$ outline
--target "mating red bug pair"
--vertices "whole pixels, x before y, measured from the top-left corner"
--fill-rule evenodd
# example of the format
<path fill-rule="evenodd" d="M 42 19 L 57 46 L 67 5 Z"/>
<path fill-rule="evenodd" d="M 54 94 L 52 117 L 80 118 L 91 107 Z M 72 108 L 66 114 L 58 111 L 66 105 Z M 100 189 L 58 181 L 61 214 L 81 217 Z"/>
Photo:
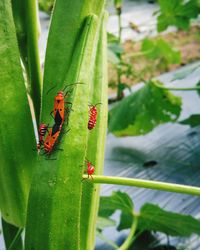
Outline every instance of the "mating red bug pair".
<path fill-rule="evenodd" d="M 65 106 L 66 102 L 68 104 L 72 104 L 71 102 L 65 101 L 65 99 L 69 92 L 67 91 L 64 95 L 64 90 L 69 86 L 74 85 L 80 83 L 75 83 L 73 84 L 67 85 L 63 90 L 58 92 L 54 99 L 54 110 L 50 113 L 52 114 L 53 112 L 53 116 L 55 123 L 52 128 L 50 128 L 49 132 L 48 130 L 48 125 L 44 124 L 45 123 L 40 124 L 39 129 L 39 142 L 37 145 L 37 149 L 40 150 L 42 144 L 44 147 L 45 154 L 50 154 L 52 151 L 56 143 L 61 131 L 63 125 L 65 120 L 65 115 L 66 117 L 65 111 L 68 114 L 71 109 L 70 108 Z M 95 104 L 97 105 L 89 105 L 90 109 L 89 110 L 89 114 L 88 129 L 91 130 L 96 126 L 97 114 L 98 114 L 96 106 L 100 104 L 100 103 Z M 88 160 L 86 161 L 87 165 L 87 169 L 88 179 L 93 174 L 95 169 L 93 165 Z M 44 139 L 47 130 L 48 132 L 46 139 Z"/>

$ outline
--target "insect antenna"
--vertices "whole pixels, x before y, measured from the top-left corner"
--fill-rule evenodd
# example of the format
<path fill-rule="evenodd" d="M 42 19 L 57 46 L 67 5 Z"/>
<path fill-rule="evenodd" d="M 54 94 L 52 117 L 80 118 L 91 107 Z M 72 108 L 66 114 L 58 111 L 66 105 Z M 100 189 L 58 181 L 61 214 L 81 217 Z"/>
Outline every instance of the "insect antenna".
<path fill-rule="evenodd" d="M 46 93 L 48 96 L 49 92 L 50 92 L 55 88 L 56 88 L 57 85 L 54 86 L 47 91 Z"/>

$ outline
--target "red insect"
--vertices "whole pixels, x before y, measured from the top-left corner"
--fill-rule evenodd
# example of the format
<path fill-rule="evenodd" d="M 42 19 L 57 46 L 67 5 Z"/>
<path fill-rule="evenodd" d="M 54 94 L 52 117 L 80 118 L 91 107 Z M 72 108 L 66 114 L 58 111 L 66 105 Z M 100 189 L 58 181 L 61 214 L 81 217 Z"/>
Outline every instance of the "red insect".
<path fill-rule="evenodd" d="M 86 161 L 87 169 L 85 172 L 88 174 L 88 179 L 90 176 L 93 180 L 92 174 L 94 174 L 95 170 L 95 168 L 92 164 L 92 163 L 87 160 L 84 161 Z"/>
<path fill-rule="evenodd" d="M 67 101 L 65 101 L 66 96 L 70 94 L 71 94 L 72 90 L 70 90 L 65 93 L 64 94 L 65 89 L 73 85 L 80 84 L 82 83 L 73 83 L 75 84 L 70 84 L 66 86 L 65 87 L 63 90 L 58 92 L 54 99 L 54 109 L 51 113 L 51 114 L 54 113 L 54 115 L 55 123 L 57 119 L 58 121 L 57 115 L 58 117 L 58 114 L 61 119 L 62 120 L 58 122 L 62 125 L 64 123 L 65 119 L 65 111 L 68 112 L 71 110 L 71 107 L 66 107 L 65 104 L 69 104 L 72 105 L 72 103 Z"/>
<path fill-rule="evenodd" d="M 48 129 L 48 125 L 47 125 L 43 123 L 41 125 L 40 123 L 39 129 L 38 133 L 39 131 L 39 142 L 37 144 L 37 148 L 38 150 L 42 147 L 41 146 L 44 142 L 44 137 L 46 133 L 46 132 Z"/>
<path fill-rule="evenodd" d="M 91 130 L 96 126 L 97 116 L 98 114 L 96 106 L 102 103 L 98 103 L 94 105 L 89 105 L 90 109 L 89 110 L 89 118 L 88 125 L 88 129 Z"/>
<path fill-rule="evenodd" d="M 56 124 L 54 124 L 53 128 L 50 129 L 48 134 L 44 142 L 44 150 L 46 154 L 50 154 L 53 149 L 58 138 L 61 130 L 61 126 Z"/>

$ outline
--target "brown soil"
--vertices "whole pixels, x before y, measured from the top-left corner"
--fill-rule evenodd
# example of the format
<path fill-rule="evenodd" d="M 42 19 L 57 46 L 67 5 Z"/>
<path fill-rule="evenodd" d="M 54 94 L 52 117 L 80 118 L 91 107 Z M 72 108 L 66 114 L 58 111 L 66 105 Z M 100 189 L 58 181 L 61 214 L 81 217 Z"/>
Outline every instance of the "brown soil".
<path fill-rule="evenodd" d="M 148 79 L 159 75 L 162 73 L 174 70 L 184 65 L 195 61 L 200 59 L 200 25 L 196 25 L 191 27 L 189 31 L 181 31 L 169 33 L 161 36 L 164 40 L 171 44 L 172 48 L 178 49 L 181 53 L 181 60 L 180 64 L 167 65 L 163 65 L 162 63 L 153 61 L 148 59 L 144 56 L 139 56 L 135 57 L 134 54 L 140 52 L 141 46 L 141 42 L 126 41 L 123 45 L 124 48 L 123 61 L 132 65 L 132 72 L 127 76 L 122 76 L 122 82 L 130 85 L 131 86 L 139 82 L 143 79 L 147 80 Z M 117 75 L 116 71 L 110 63 L 109 68 L 109 83 L 115 83 L 116 85 L 117 79 Z M 112 89 L 110 88 L 108 93 L 112 93 L 116 92 L 116 89 Z M 160 36 L 151 39 L 153 40 L 156 39 Z"/>

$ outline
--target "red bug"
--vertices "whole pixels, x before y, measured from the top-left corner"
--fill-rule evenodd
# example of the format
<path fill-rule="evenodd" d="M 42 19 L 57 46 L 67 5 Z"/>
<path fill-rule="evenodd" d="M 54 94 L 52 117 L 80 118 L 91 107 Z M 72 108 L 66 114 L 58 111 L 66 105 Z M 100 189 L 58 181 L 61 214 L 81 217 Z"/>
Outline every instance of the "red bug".
<path fill-rule="evenodd" d="M 50 154 L 53 149 L 58 138 L 61 130 L 61 125 L 54 124 L 53 128 L 50 129 L 48 134 L 44 142 L 44 149 L 45 153 Z"/>
<path fill-rule="evenodd" d="M 89 110 L 89 114 L 88 129 L 91 130 L 96 126 L 97 114 L 98 116 L 98 114 L 96 106 L 102 103 L 98 103 L 94 105 L 89 105 L 90 109 Z"/>
<path fill-rule="evenodd" d="M 48 125 L 47 125 L 43 123 L 41 123 L 39 127 L 39 132 L 38 130 L 39 134 L 39 142 L 37 144 L 37 148 L 38 150 L 42 147 L 41 146 L 44 142 L 44 137 L 48 129 Z"/>
<path fill-rule="evenodd" d="M 51 114 L 54 113 L 54 117 L 55 121 L 57 120 L 56 117 L 58 114 L 58 112 L 61 119 L 61 126 L 64 123 L 65 119 L 65 111 L 68 112 L 72 109 L 70 107 L 65 106 L 66 103 L 72 105 L 72 103 L 67 101 L 65 101 L 66 96 L 72 92 L 72 90 L 70 90 L 65 93 L 64 92 L 67 87 L 78 84 L 83 84 L 81 83 L 73 83 L 75 84 L 70 84 L 66 86 L 65 87 L 61 92 L 60 90 L 54 98 L 54 109 L 51 113 Z"/>
<path fill-rule="evenodd" d="M 85 160 L 87 166 L 87 170 L 85 171 L 88 175 L 88 180 L 90 176 L 93 180 L 92 174 L 94 174 L 95 170 L 95 168 L 91 162 L 87 160 Z"/>

